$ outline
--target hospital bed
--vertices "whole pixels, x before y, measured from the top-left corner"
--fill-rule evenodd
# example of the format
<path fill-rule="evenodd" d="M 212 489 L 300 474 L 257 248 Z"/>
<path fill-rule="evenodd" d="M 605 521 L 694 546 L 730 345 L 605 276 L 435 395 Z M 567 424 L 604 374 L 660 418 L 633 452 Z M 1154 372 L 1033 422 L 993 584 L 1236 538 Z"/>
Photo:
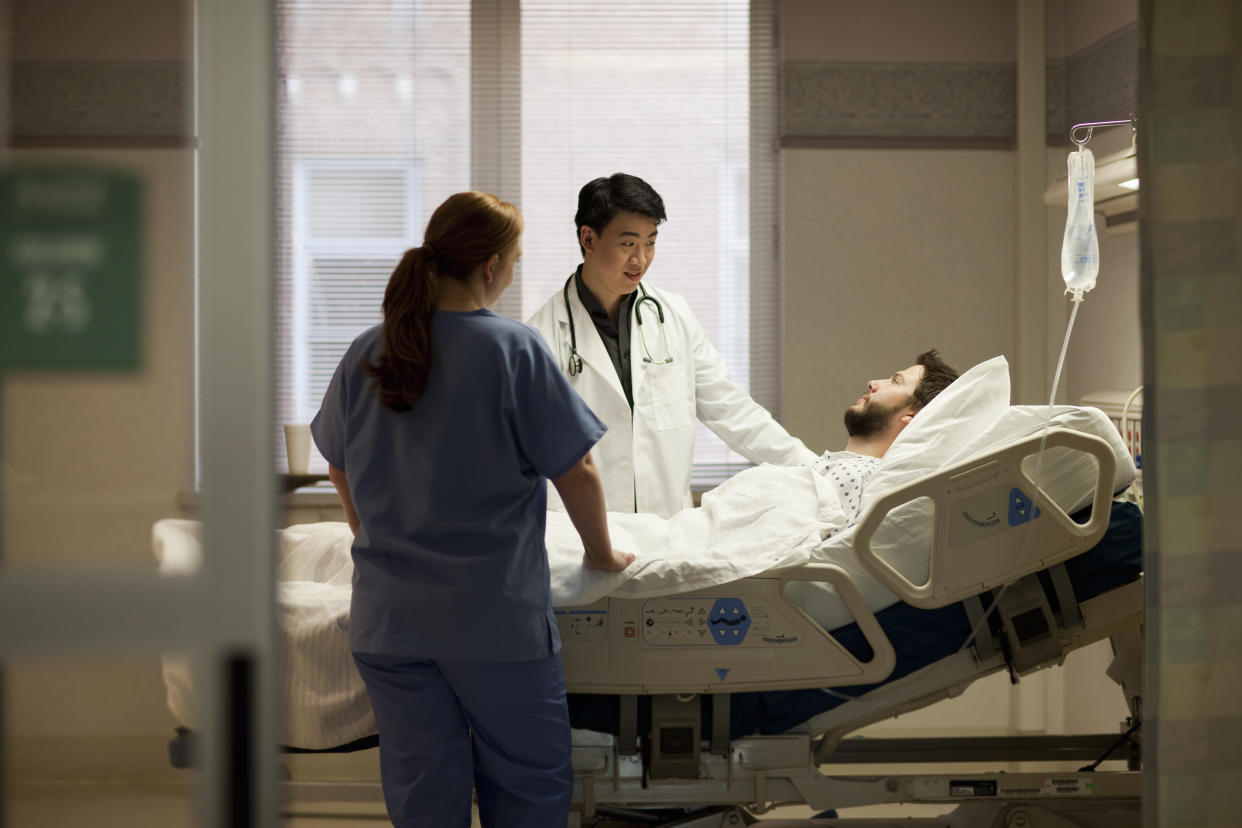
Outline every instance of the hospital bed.
<path fill-rule="evenodd" d="M 934 444 L 899 440 L 867 488 L 876 490 L 861 519 L 794 555 L 776 555 L 777 565 L 685 592 L 670 588 L 667 576 L 556 610 L 575 731 L 575 818 L 588 823 L 600 813 L 684 813 L 680 825 L 731 825 L 778 802 L 802 802 L 823 809 L 887 802 L 960 803 L 958 824 L 1009 825 L 1019 811 L 1030 825 L 1099 824 L 1135 816 L 1138 798 L 1137 772 L 838 777 L 820 771 L 833 763 L 902 759 L 1073 759 L 1104 752 L 1101 739 L 1009 742 L 999 754 L 982 739 L 928 745 L 845 738 L 860 727 L 958 694 L 981 676 L 1006 669 L 1016 676 L 1062 662 L 1068 651 L 1141 625 L 1141 526 L 1136 508 L 1111 502 L 1134 469 L 1107 419 L 1083 409 L 1059 409 L 1050 429 L 1039 412 L 1007 408 L 1007 395 L 973 377 L 975 384 L 915 417 Z M 341 691 L 353 681 L 340 617 L 313 641 L 285 642 L 286 701 L 292 714 L 286 741 L 303 750 L 374 744 L 364 695 Z M 154 533 L 164 572 L 190 567 L 180 553 L 193 545 L 193 525 L 163 520 Z M 192 685 L 184 668 L 171 661 L 166 671 L 171 709 L 182 724 L 194 724 Z M 341 800 L 379 795 L 373 783 L 302 784 L 290 796 Z M 348 567 L 327 565 L 331 555 L 311 554 L 322 590 L 313 599 L 330 614 Z M 304 546 L 341 547 L 340 527 L 320 525 L 283 531 L 282 549 Z M 902 456 L 937 465 L 935 474 L 911 472 L 900 463 Z M 307 694 L 307 671 L 339 683 Z M 995 425 L 1016 412 L 1018 425 L 991 436 Z"/>

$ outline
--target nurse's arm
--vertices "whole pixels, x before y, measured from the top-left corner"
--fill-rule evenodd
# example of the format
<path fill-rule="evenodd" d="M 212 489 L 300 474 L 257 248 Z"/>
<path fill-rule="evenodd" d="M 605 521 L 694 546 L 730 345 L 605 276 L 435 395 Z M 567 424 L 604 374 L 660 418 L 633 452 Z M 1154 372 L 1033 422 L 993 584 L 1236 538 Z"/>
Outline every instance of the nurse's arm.
<path fill-rule="evenodd" d="M 329 464 L 329 478 L 336 489 L 339 497 L 348 523 L 352 532 L 357 535 L 360 523 L 352 498 L 345 473 Z"/>
<path fill-rule="evenodd" d="M 600 478 L 588 451 L 573 467 L 560 476 L 551 479 L 564 504 L 571 521 L 583 540 L 585 552 L 583 562 L 586 567 L 619 572 L 635 559 L 633 554 L 618 552 L 612 548 L 606 517 L 604 493 Z"/>

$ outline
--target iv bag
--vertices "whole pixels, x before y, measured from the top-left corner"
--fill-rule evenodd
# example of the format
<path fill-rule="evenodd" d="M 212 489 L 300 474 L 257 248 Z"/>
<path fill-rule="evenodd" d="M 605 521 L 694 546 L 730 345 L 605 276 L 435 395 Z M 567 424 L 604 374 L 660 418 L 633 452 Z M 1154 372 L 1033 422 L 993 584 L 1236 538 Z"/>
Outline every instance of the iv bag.
<path fill-rule="evenodd" d="M 1074 301 L 1081 301 L 1082 295 L 1094 288 L 1099 268 L 1099 249 L 1094 216 L 1094 157 L 1090 150 L 1082 148 L 1069 154 L 1068 163 L 1068 212 L 1061 257 L 1061 267 L 1067 293 L 1072 293 Z"/>

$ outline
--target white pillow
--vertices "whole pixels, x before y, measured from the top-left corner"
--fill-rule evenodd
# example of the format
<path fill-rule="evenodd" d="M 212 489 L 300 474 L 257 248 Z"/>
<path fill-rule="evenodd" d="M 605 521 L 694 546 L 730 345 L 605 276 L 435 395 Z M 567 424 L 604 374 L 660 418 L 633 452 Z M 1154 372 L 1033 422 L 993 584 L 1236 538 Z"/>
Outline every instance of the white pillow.
<path fill-rule="evenodd" d="M 1010 390 L 1007 360 L 999 355 L 973 367 L 961 375 L 916 415 L 896 439 L 867 483 L 861 499 L 859 514 L 863 514 L 878 497 L 941 468 L 962 449 L 995 423 L 1008 410 Z"/>

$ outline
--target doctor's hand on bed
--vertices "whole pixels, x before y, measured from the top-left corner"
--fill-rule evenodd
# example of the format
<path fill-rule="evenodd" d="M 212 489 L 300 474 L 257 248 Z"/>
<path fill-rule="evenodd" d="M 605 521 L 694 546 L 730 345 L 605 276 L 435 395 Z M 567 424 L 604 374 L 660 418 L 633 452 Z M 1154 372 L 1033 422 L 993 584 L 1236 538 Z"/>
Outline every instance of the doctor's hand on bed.
<path fill-rule="evenodd" d="M 609 571 L 622 571 L 634 560 L 634 554 L 618 552 L 612 548 L 607 521 L 602 484 L 589 451 L 565 473 L 551 480 L 562 500 L 572 523 L 582 539 L 585 551 L 583 561 L 585 567 Z"/>

